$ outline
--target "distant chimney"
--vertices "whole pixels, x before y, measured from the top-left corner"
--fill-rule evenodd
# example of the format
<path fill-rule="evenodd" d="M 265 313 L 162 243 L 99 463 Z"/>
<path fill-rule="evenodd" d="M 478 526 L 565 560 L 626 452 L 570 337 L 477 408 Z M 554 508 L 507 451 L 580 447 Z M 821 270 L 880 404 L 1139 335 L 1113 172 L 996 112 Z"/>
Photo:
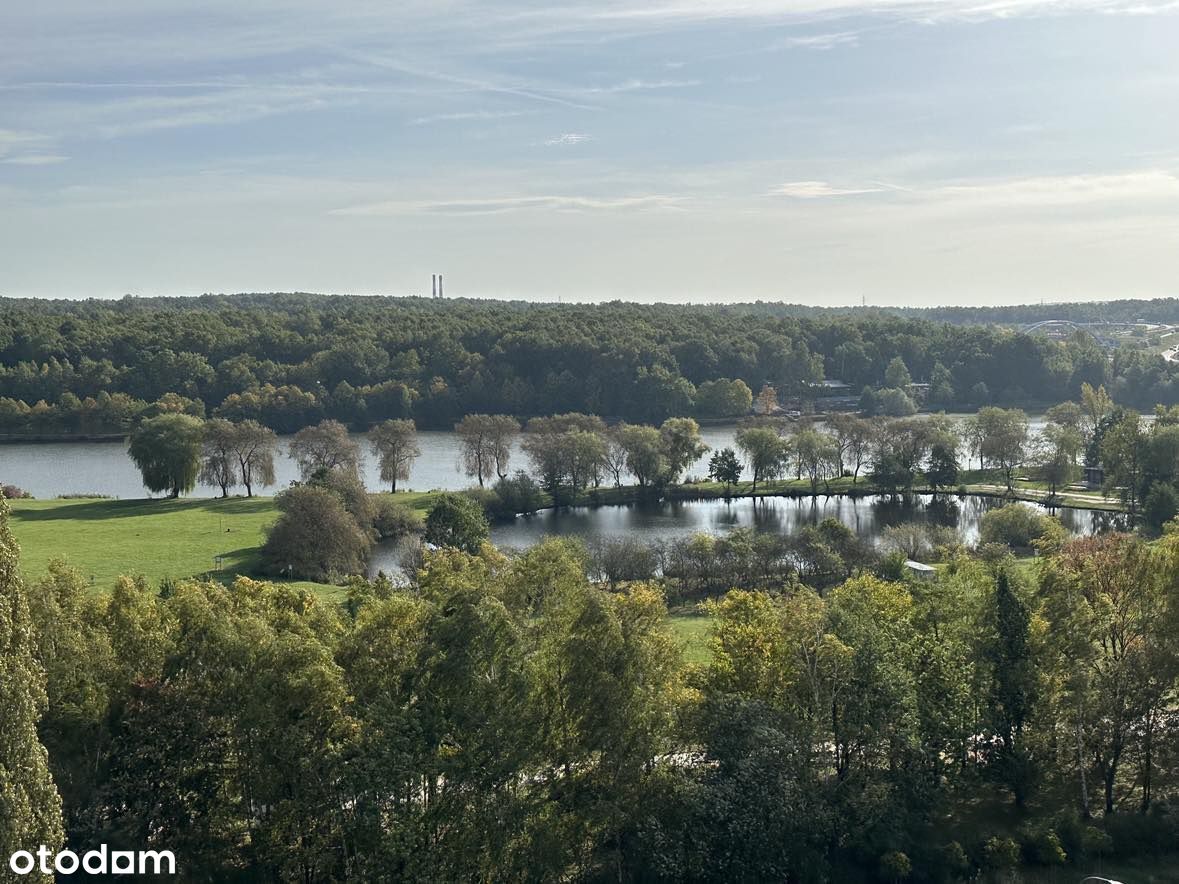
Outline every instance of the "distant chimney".
<path fill-rule="evenodd" d="M 437 275 L 432 273 L 432 298 L 436 298 L 438 286 L 437 285 Z"/>
<path fill-rule="evenodd" d="M 443 290 L 443 279 L 442 274 L 438 274 L 438 297 L 440 298 L 444 297 Z"/>

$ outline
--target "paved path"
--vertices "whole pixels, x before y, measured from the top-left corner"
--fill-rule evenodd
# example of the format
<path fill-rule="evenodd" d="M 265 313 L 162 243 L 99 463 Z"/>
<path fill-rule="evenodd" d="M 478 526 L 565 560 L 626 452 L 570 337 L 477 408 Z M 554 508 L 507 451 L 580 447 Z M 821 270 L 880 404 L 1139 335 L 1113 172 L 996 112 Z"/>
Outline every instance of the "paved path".
<path fill-rule="evenodd" d="M 1057 499 L 1061 501 L 1062 505 L 1067 505 L 1072 502 L 1081 502 L 1112 510 L 1121 508 L 1117 501 L 1100 494 L 1089 494 L 1069 492 L 1057 492 Z M 1043 501 L 1049 499 L 1049 492 L 1037 489 L 1030 489 L 1015 487 L 1014 492 L 1017 497 L 1038 501 Z M 1008 493 L 1005 485 L 982 485 L 967 486 L 972 489 L 1003 495 Z"/>

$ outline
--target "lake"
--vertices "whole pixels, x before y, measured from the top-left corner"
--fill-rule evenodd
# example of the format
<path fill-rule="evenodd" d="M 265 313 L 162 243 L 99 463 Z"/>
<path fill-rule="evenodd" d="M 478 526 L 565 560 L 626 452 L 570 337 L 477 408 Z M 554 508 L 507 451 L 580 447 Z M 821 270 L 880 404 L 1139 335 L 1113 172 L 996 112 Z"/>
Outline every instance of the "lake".
<path fill-rule="evenodd" d="M 547 536 L 578 537 L 590 544 L 601 539 L 631 537 L 650 543 L 670 541 L 700 532 L 719 534 L 740 527 L 751 527 L 757 531 L 789 535 L 829 517 L 840 520 L 862 538 L 875 543 L 885 527 L 910 522 L 932 523 L 956 529 L 965 543 L 977 542 L 982 514 L 1004 502 L 996 498 L 969 496 L 963 499 L 946 496 L 915 495 L 907 500 L 882 496 L 797 498 L 775 497 L 730 500 L 670 501 L 613 506 L 577 507 L 548 510 L 492 527 L 491 541 L 500 548 L 526 549 Z M 1035 504 L 1024 504 L 1059 517 L 1067 529 L 1075 535 L 1088 535 L 1123 526 L 1119 514 L 1063 507 L 1051 510 Z M 396 574 L 404 547 L 397 543 L 377 545 L 370 566 L 370 575 L 382 570 Z"/>
<path fill-rule="evenodd" d="M 149 496 L 142 485 L 139 472 L 129 457 L 124 442 L 79 442 L 75 443 L 26 443 L 0 444 L 0 484 L 13 484 L 42 499 L 68 494 L 96 494 L 120 498 L 137 498 Z M 460 447 L 457 434 L 447 431 L 420 431 L 418 435 L 422 455 L 414 462 L 409 481 L 399 484 L 400 490 L 461 490 L 475 482 L 459 471 Z M 277 485 L 261 493 L 271 494 L 299 478 L 297 467 L 287 454 L 290 437 L 281 437 L 276 467 Z M 714 450 L 735 446 L 736 425 L 702 427 L 703 441 Z M 372 490 L 383 489 L 378 467 L 365 435 L 357 433 L 356 437 L 365 456 L 362 471 L 365 483 Z M 706 477 L 710 452 L 686 470 L 686 476 Z M 528 464 L 516 440 L 509 469 L 527 468 Z M 219 490 L 199 485 L 191 496 L 215 497 Z M 1033 433 L 1043 426 L 1043 419 L 1032 417 L 1031 424 Z M 752 478 L 746 470 L 744 480 Z"/>

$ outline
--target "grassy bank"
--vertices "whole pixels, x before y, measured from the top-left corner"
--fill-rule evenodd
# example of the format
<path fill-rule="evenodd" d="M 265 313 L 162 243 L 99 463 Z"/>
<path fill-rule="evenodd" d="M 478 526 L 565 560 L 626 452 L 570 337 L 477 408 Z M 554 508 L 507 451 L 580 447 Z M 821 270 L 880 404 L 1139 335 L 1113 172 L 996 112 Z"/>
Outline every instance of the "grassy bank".
<path fill-rule="evenodd" d="M 752 482 L 740 482 L 728 487 L 712 481 L 703 481 L 669 487 L 662 494 L 668 500 L 701 500 L 776 497 L 800 498 L 818 496 L 845 495 L 855 497 L 894 493 L 878 486 L 869 478 L 842 477 L 820 483 L 813 490 L 810 481 L 789 479 L 760 482 L 755 490 Z M 1045 484 L 1031 480 L 1016 480 L 1010 493 L 1006 490 L 1004 478 L 996 471 L 973 471 L 963 474 L 963 482 L 967 496 L 997 497 L 1039 503 L 1048 502 Z M 630 504 L 641 500 L 652 491 L 635 486 L 603 486 L 582 492 L 570 503 L 582 506 Z M 1063 491 L 1057 494 L 1054 504 L 1073 508 L 1117 512 L 1125 509 L 1116 498 L 1105 498 L 1098 492 Z M 919 484 L 910 489 L 912 494 L 931 494 L 933 489 Z M 956 486 L 952 489 L 941 489 L 940 493 L 956 497 L 959 492 Z"/>
<path fill-rule="evenodd" d="M 80 572 L 99 590 L 108 589 L 120 575 L 142 575 L 154 586 L 164 580 L 207 576 L 228 581 L 238 574 L 255 575 L 261 565 L 260 550 L 267 528 L 278 515 L 272 497 L 224 499 L 157 499 L 123 500 L 88 499 L 11 501 L 11 526 L 20 545 L 23 571 L 31 581 L 46 573 L 49 561 L 58 557 Z M 668 620 L 689 662 L 707 662 L 709 618 L 687 609 L 673 612 Z M 305 587 L 327 599 L 342 600 L 343 592 L 340 587 L 303 581 L 293 584 Z M 429 508 L 433 493 L 399 493 L 396 499 L 423 511 Z M 221 557 L 220 571 L 215 559 Z"/>
<path fill-rule="evenodd" d="M 22 566 L 27 577 L 34 579 L 45 573 L 49 560 L 61 558 L 100 588 L 109 587 L 120 574 L 142 575 L 155 585 L 164 580 L 210 575 L 224 580 L 238 574 L 256 575 L 261 565 L 260 548 L 265 538 L 265 530 L 278 516 L 273 497 L 236 498 L 223 499 L 154 499 L 120 500 L 90 499 L 11 501 L 13 530 L 22 550 Z M 432 496 L 427 493 L 398 493 L 397 500 L 423 510 Z M 321 584 L 302 583 L 324 595 L 337 595 L 339 589 Z"/>

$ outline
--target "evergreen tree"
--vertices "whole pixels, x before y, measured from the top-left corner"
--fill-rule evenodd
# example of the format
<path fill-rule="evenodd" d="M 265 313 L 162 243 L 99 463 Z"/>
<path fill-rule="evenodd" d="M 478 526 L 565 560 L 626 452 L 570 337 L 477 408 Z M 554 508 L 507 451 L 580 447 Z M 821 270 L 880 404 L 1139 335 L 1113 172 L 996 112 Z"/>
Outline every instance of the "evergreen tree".
<path fill-rule="evenodd" d="M 989 698 L 990 728 L 997 741 L 992 753 L 996 776 L 1012 791 L 1016 805 L 1023 808 L 1028 796 L 1034 771 L 1025 738 L 1025 730 L 1037 699 L 1037 678 L 1030 645 L 1031 614 L 1013 587 L 1006 569 L 997 575 L 992 607 L 993 629 L 985 657 L 990 666 L 991 686 Z"/>
<path fill-rule="evenodd" d="M 7 858 L 15 851 L 24 850 L 35 853 L 42 845 L 55 852 L 63 842 L 63 829 L 60 798 L 49 771 L 47 753 L 38 736 L 37 725 L 47 703 L 45 673 L 35 654 L 33 627 L 24 585 L 19 573 L 19 548 L 9 528 L 7 503 L 0 496 L 0 723 L 0 859 L 5 863 L 0 869 L 0 880 L 7 880 L 10 874 Z M 33 880 L 51 878 L 34 873 Z"/>

